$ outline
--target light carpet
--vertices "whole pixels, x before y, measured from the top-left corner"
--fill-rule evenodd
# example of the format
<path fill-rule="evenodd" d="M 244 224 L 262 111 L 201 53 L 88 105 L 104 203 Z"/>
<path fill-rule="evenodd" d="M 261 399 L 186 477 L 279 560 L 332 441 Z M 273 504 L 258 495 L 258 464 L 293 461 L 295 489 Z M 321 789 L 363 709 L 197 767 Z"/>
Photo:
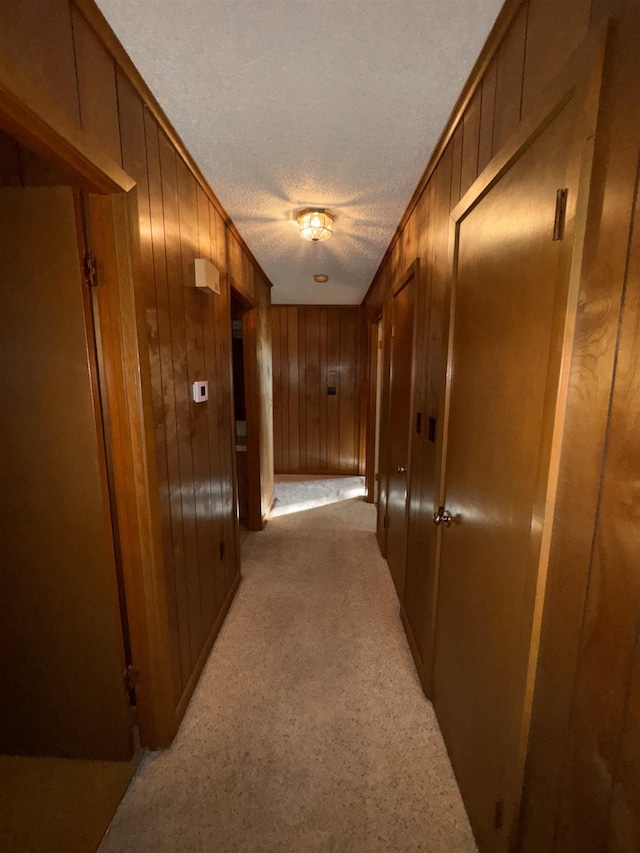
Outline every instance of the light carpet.
<path fill-rule="evenodd" d="M 145 757 L 101 847 L 102 853 L 138 851 L 257 851 L 326 851 L 363 853 L 423 851 L 462 853 L 476 849 L 434 712 L 422 693 L 401 626 L 393 584 L 374 537 L 375 509 L 360 498 L 340 499 L 340 492 L 353 487 L 345 482 L 301 484 L 297 477 L 278 483 L 276 508 L 309 503 L 319 491 L 323 506 L 284 513 L 270 521 L 264 532 L 250 534 L 242 549 L 243 580 L 172 747 Z"/>

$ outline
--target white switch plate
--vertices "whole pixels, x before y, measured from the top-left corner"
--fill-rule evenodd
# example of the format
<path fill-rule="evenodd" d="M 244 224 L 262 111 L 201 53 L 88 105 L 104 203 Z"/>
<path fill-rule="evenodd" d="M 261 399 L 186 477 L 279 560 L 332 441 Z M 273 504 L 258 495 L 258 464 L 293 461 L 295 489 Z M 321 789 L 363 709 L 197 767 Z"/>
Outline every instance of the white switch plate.
<path fill-rule="evenodd" d="M 208 401 L 208 381 L 197 381 L 192 384 L 193 398 L 196 403 Z"/>

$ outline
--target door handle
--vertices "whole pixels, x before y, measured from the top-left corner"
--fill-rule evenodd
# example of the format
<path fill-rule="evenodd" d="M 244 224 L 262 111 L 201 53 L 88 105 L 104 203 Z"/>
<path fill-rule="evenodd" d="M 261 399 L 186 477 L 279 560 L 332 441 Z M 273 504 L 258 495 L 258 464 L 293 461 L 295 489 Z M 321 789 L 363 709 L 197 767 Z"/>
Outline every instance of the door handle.
<path fill-rule="evenodd" d="M 438 526 L 441 524 L 448 528 L 450 527 L 453 519 L 451 513 L 443 506 L 439 506 L 437 511 L 433 513 L 433 521 L 436 526 Z"/>
<path fill-rule="evenodd" d="M 398 465 L 396 470 L 398 474 L 403 474 L 407 472 L 407 470 L 406 466 L 404 466 Z"/>

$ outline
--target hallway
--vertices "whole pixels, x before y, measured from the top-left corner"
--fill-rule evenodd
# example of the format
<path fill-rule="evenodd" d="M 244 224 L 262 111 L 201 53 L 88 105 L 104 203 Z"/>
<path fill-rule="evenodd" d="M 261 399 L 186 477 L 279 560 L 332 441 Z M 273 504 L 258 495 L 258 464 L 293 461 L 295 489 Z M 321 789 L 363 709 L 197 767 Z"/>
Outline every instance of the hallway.
<path fill-rule="evenodd" d="M 112 824 L 100 851 L 300 851 L 471 851 L 476 849 L 432 708 L 423 695 L 399 619 L 398 604 L 389 573 L 375 540 L 375 507 L 352 495 L 361 490 L 362 478 L 321 478 L 278 477 L 275 513 L 264 532 L 250 534 L 243 544 L 241 585 L 173 745 L 164 752 L 147 754 Z"/>

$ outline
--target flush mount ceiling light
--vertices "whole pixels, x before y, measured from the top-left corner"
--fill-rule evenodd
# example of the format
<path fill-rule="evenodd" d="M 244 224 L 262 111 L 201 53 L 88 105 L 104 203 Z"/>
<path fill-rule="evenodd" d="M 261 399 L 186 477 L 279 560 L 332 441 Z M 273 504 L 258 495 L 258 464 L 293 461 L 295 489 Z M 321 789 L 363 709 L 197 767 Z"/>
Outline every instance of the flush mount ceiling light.
<path fill-rule="evenodd" d="M 297 219 L 300 234 L 304 239 L 314 242 L 316 242 L 332 237 L 334 217 L 330 212 L 322 208 L 308 208 L 299 212 Z"/>
<path fill-rule="evenodd" d="M 317 274 L 313 276 L 314 281 L 320 283 L 324 283 L 328 281 L 328 276 L 324 274 Z"/>

